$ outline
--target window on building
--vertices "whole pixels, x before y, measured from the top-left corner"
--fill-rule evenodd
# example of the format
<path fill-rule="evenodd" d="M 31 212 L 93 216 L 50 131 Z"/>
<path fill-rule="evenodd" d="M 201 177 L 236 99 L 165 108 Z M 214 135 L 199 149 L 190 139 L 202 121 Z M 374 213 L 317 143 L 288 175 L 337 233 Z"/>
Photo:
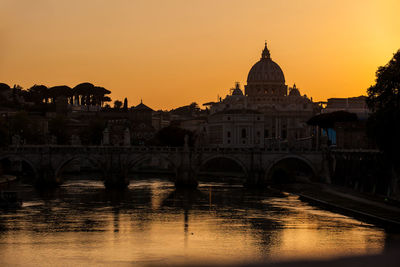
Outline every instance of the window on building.
<path fill-rule="evenodd" d="M 256 132 L 258 139 L 260 136 L 260 132 L 258 130 L 257 133 Z"/>
<path fill-rule="evenodd" d="M 232 118 L 228 116 L 227 119 L 228 120 L 230 120 Z"/>
<path fill-rule="evenodd" d="M 269 136 L 269 131 L 270 130 L 266 129 L 264 131 L 264 138 L 268 138 Z"/>
<path fill-rule="evenodd" d="M 227 133 L 227 137 L 230 138 L 231 136 L 231 132 L 229 130 Z"/>
<path fill-rule="evenodd" d="M 244 128 L 242 128 L 241 135 L 242 138 L 246 138 L 247 136 L 246 129 Z"/>
<path fill-rule="evenodd" d="M 232 142 L 229 140 L 227 140 L 227 143 L 230 144 Z"/>

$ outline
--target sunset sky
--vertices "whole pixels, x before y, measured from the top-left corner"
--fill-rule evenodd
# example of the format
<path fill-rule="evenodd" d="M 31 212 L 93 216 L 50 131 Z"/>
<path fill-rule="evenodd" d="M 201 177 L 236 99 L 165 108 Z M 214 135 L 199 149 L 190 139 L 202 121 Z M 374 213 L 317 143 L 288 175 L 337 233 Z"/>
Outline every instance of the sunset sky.
<path fill-rule="evenodd" d="M 154 109 L 168 109 L 196 102 L 200 104 L 216 100 L 218 95 L 225 96 L 236 80 L 244 86 L 249 69 L 260 57 L 266 39 L 273 59 L 280 65 L 290 86 L 295 82 L 302 94 L 306 94 L 316 100 L 324 100 L 333 97 L 361 96 L 373 82 L 377 67 L 386 64 L 400 47 L 400 0 L 340 0 L 336 1 L 328 0 L 154 0 L 0 0 L 0 81 L 10 85 L 19 84 L 26 89 L 35 84 L 74 86 L 79 83 L 87 81 L 111 90 L 113 100 L 128 97 L 130 105 L 137 105 L 141 100 Z"/>

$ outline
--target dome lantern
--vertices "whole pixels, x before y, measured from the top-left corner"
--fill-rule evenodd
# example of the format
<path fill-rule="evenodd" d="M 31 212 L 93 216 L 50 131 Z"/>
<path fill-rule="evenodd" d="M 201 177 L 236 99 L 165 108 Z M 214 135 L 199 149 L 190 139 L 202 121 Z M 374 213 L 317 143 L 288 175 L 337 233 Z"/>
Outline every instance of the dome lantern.
<path fill-rule="evenodd" d="M 269 52 L 267 45 L 267 43 L 265 40 L 265 46 L 262 53 L 261 59 L 267 59 L 271 60 L 270 54 L 270 50 Z"/>

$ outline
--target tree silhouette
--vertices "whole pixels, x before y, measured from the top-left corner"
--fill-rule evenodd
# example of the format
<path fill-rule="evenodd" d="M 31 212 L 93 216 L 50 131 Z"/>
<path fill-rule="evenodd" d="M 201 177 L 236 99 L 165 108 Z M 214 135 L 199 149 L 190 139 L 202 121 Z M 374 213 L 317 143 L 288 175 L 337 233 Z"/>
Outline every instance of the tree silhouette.
<path fill-rule="evenodd" d="M 200 109 L 197 103 L 193 102 L 189 105 L 188 105 L 176 108 L 176 109 L 171 110 L 171 113 L 178 115 L 184 116 L 188 116 L 190 117 L 194 115 L 199 114 L 200 110 Z"/>
<path fill-rule="evenodd" d="M 4 102 L 5 104 L 8 100 L 6 96 L 6 92 L 9 92 L 11 90 L 10 86 L 4 83 L 0 83 L 0 103 L 4 104 Z"/>
<path fill-rule="evenodd" d="M 126 110 L 128 109 L 128 101 L 126 97 L 124 100 L 123 109 Z"/>
<path fill-rule="evenodd" d="M 4 83 L 0 83 L 0 92 L 2 92 L 6 91 L 11 90 L 10 86 Z"/>
<path fill-rule="evenodd" d="M 87 82 L 79 84 L 73 88 L 73 94 L 79 105 L 89 105 L 90 103 L 90 96 L 92 92 L 94 89 L 94 85 L 90 83 Z"/>
<path fill-rule="evenodd" d="M 103 87 L 99 87 L 97 86 L 95 87 L 94 87 L 92 95 L 93 100 L 93 104 L 102 106 L 104 102 L 108 102 L 111 101 L 110 97 L 104 95 L 112 93 L 108 90 Z"/>
<path fill-rule="evenodd" d="M 55 86 L 48 89 L 48 94 L 49 98 L 51 98 L 53 103 L 55 103 L 57 98 L 63 96 L 67 98 L 71 98 L 73 94 L 73 92 L 71 88 L 65 85 L 60 85 L 62 86 Z"/>
<path fill-rule="evenodd" d="M 43 85 L 36 85 L 35 83 L 35 85 L 28 89 L 29 100 L 33 102 L 37 105 L 38 105 L 44 102 L 43 101 L 44 99 L 47 104 L 48 100 L 48 91 L 49 91 L 47 87 Z"/>
<path fill-rule="evenodd" d="M 370 87 L 368 90 L 367 104 L 372 113 L 368 121 L 368 133 L 376 142 L 378 146 L 392 163 L 399 174 L 400 170 L 400 158 L 397 153 L 400 149 L 400 66 L 400 49 L 385 66 L 379 67 L 376 73 L 376 84 Z"/>
<path fill-rule="evenodd" d="M 119 110 L 122 106 L 122 102 L 118 100 L 117 100 L 115 101 L 114 102 L 114 108 Z"/>
<path fill-rule="evenodd" d="M 75 99 L 76 102 L 81 105 L 98 105 L 102 106 L 102 103 L 112 101 L 109 97 L 104 95 L 110 94 L 111 92 L 103 87 L 95 86 L 90 83 L 87 82 L 79 84 L 73 88 L 73 95 Z"/>

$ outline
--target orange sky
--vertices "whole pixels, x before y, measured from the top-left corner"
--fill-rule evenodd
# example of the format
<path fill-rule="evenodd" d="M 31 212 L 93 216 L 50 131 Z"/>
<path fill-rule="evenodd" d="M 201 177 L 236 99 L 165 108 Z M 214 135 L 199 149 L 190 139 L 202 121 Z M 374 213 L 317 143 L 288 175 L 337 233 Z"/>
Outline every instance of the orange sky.
<path fill-rule="evenodd" d="M 26 0 L 0 0 L 0 82 L 20 85 L 27 88 L 34 84 L 43 84 L 50 86 L 66 84 L 72 87 L 81 82 L 88 81 L 111 90 L 113 101 L 128 96 L 130 105 L 137 105 L 142 97 L 144 103 L 155 109 L 169 109 L 194 102 L 203 103 L 216 100 L 217 95 L 225 96 L 236 80 L 244 85 L 251 66 L 259 60 L 264 41 L 268 41 L 272 59 L 280 65 L 284 72 L 287 84 L 291 85 L 295 82 L 302 92 L 316 100 L 324 100 L 331 97 L 357 96 L 365 93 L 366 88 L 374 83 L 374 77 L 377 67 L 385 64 L 400 47 L 400 0 L 334 0 L 288 0 L 284 1 L 260 0 Z"/>

